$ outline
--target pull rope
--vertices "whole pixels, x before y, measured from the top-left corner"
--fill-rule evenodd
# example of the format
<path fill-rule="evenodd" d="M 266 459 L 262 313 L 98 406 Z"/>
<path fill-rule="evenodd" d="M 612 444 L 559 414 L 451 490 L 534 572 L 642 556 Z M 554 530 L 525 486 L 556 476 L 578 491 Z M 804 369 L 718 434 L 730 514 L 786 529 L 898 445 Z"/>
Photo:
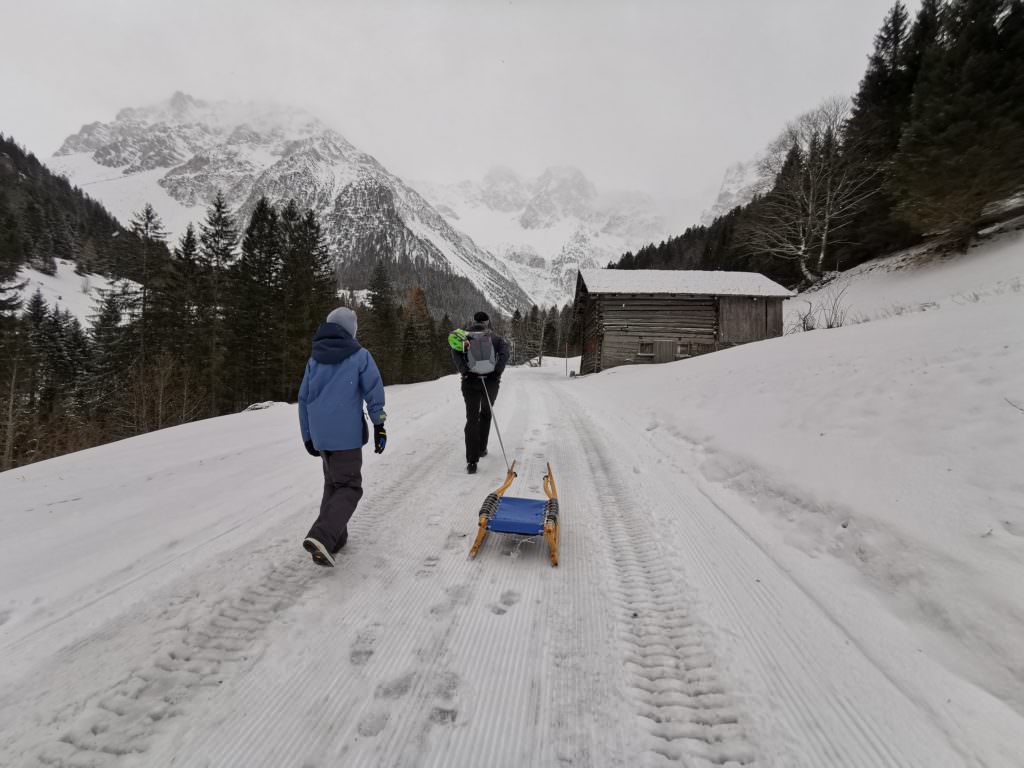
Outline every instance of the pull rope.
<path fill-rule="evenodd" d="M 511 473 L 511 469 L 504 446 L 497 418 L 484 379 L 480 377 L 480 382 L 489 406 L 490 412 L 502 452 L 503 456 L 508 472 Z"/>

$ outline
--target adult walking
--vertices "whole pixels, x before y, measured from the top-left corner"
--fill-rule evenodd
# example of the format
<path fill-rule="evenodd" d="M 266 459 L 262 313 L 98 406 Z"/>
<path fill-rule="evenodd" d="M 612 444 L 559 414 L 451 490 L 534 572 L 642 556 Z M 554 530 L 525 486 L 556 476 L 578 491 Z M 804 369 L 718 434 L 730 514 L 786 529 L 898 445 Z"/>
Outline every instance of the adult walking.
<path fill-rule="evenodd" d="M 336 553 L 347 543 L 349 522 L 363 493 L 361 476 L 362 448 L 369 440 L 369 431 L 363 413 L 364 401 L 373 426 L 375 453 L 382 453 L 386 447 L 385 412 L 385 397 L 382 379 L 372 355 L 357 342 L 357 317 L 352 309 L 341 307 L 332 311 L 314 335 L 311 355 L 297 396 L 301 433 L 307 452 L 321 458 L 324 475 L 324 489 L 319 515 L 302 544 L 317 565 L 334 567 Z"/>
<path fill-rule="evenodd" d="M 492 415 L 490 405 L 497 399 L 501 377 L 509 358 L 508 344 L 502 337 L 493 332 L 488 314 L 481 311 L 474 315 L 473 322 L 466 330 L 458 329 L 449 334 L 453 363 L 461 375 L 461 389 L 466 407 L 466 423 L 464 431 L 466 451 L 467 473 L 475 474 L 480 457 L 486 456 Z"/>

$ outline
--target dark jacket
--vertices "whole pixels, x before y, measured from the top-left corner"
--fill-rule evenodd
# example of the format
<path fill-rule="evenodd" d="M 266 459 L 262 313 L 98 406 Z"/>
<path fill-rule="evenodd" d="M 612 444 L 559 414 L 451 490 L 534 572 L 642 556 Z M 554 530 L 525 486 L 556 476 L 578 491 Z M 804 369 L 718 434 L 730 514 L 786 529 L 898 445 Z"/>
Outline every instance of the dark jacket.
<path fill-rule="evenodd" d="M 312 355 L 307 365 L 298 396 L 300 425 L 303 440 L 311 440 L 317 450 L 336 451 L 358 448 L 366 442 L 367 432 L 363 418 L 363 405 L 365 401 L 372 423 L 382 424 L 385 401 L 383 384 L 377 367 L 371 355 L 341 326 L 325 322 L 314 335 Z"/>
<path fill-rule="evenodd" d="M 496 365 L 493 372 L 483 377 L 492 380 L 499 381 L 509 360 L 509 346 L 504 339 L 492 331 L 492 342 L 495 351 Z M 468 366 L 467 354 L 452 350 L 452 358 L 454 366 L 464 378 L 477 375 L 470 372 Z M 467 328 L 467 332 L 477 332 L 491 330 L 487 325 L 480 323 L 474 323 Z"/>

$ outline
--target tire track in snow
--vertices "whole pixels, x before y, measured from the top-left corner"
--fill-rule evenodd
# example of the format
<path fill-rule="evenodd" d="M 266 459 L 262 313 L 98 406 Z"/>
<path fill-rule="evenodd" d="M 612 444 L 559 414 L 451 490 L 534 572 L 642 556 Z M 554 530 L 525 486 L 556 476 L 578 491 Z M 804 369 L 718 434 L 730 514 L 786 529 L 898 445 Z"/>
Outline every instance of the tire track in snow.
<path fill-rule="evenodd" d="M 278 612 L 305 590 L 313 575 L 293 568 L 274 566 L 269 569 L 263 579 L 235 598 L 222 603 L 209 617 L 195 626 L 185 626 L 173 641 L 167 642 L 149 667 L 131 673 L 87 705 L 56 743 L 47 745 L 38 753 L 38 762 L 48 767 L 115 765 L 122 756 L 145 754 L 161 721 L 180 716 L 189 699 L 200 689 L 219 686 L 232 665 L 245 666 L 254 650 L 255 641 Z"/>
<path fill-rule="evenodd" d="M 680 466 L 668 461 L 663 469 L 659 448 L 646 436 L 630 432 L 630 442 L 618 442 L 637 460 L 658 468 L 654 476 L 632 488 L 635 501 L 654 511 L 655 525 L 678 545 L 691 583 L 700 582 L 707 607 L 702 612 L 731 628 L 729 643 L 749 661 L 744 674 L 751 690 L 761 691 L 761 721 L 750 729 L 774 745 L 772 759 L 783 766 L 848 766 L 852 768 L 910 766 L 928 768 L 979 765 L 977 761 L 957 751 L 924 712 L 895 685 L 824 610 L 710 497 L 689 485 Z M 670 466 L 675 476 L 671 484 L 658 480 Z M 592 427 L 593 439 L 600 440 L 600 427 Z"/>
<path fill-rule="evenodd" d="M 172 723 L 186 714 L 190 701 L 198 694 L 211 692 L 256 663 L 262 651 L 260 640 L 266 629 L 299 600 L 311 585 L 321 582 L 328 574 L 312 566 L 297 542 L 303 522 L 290 520 L 279 527 L 283 541 L 256 552 L 247 544 L 220 560 L 226 566 L 260 553 L 272 562 L 233 598 L 212 601 L 211 614 L 181 626 L 179 615 L 182 604 L 209 599 L 190 581 L 171 601 L 171 607 L 141 623 L 153 626 L 147 633 L 162 637 L 150 663 L 127 674 L 110 687 L 63 711 L 49 729 L 61 732 L 57 738 L 37 749 L 33 764 L 48 766 L 105 766 L 143 759 L 149 764 L 148 750 L 173 728 Z M 419 481 L 436 467 L 423 461 L 412 474 L 392 479 L 371 505 L 361 505 L 350 526 L 352 539 L 372 542 L 385 533 L 373 514 L 361 514 L 366 506 L 392 506 L 408 495 L 402 483 Z M 102 640 L 92 644 L 87 638 L 61 654 L 64 664 L 87 663 L 89 653 L 102 653 Z M 71 711 L 70 724 L 59 723 Z M 173 746 L 166 764 L 175 759 Z M 303 508 L 306 519 L 312 512 Z M 438 419 L 434 413 L 427 423 Z M 81 648 L 84 658 L 76 658 Z"/>
<path fill-rule="evenodd" d="M 357 516 L 368 533 L 353 536 L 331 577 L 322 581 L 320 593 L 306 602 L 309 612 L 314 602 L 323 606 L 323 615 L 301 638 L 312 656 L 281 680 L 269 697 L 265 682 L 257 679 L 231 692 L 232 705 L 250 711 L 243 723 L 201 734 L 195 746 L 173 764 L 213 766 L 238 764 L 281 765 L 407 765 L 421 765 L 424 744 L 433 732 L 459 727 L 470 714 L 463 692 L 462 677 L 452 666 L 449 650 L 452 634 L 464 618 L 462 610 L 475 599 L 477 588 L 466 556 L 480 499 L 479 479 L 465 475 L 461 462 L 445 489 L 475 488 L 464 508 L 444 508 L 448 501 L 437 497 L 439 479 L 451 473 L 453 431 L 450 414 L 439 410 L 408 436 L 421 438 L 398 483 L 384 494 L 370 487 Z M 369 579 L 354 583 L 347 579 L 370 559 Z M 506 398 L 514 419 L 521 407 L 519 397 Z M 294 728 L 280 725 L 294 720 Z"/>
<path fill-rule="evenodd" d="M 450 457 L 428 438 L 414 452 L 427 458 L 410 464 L 412 470 L 398 474 L 386 487 L 370 486 L 350 526 L 350 544 L 342 552 L 336 569 L 322 572 L 318 591 L 299 608 L 315 613 L 313 605 L 323 605 L 324 612 L 342 619 L 325 626 L 323 619 L 300 634 L 314 656 L 280 680 L 271 695 L 263 680 L 242 681 L 231 694 L 231 705 L 250 712 L 240 726 L 226 733 L 218 729 L 204 732 L 187 754 L 173 760 L 173 765 L 229 766 L 241 762 L 254 765 L 296 765 L 297 755 L 312 754 L 306 763 L 315 766 L 328 759 L 324 751 L 342 735 L 343 741 L 372 737 L 393 726 L 395 715 L 362 706 L 374 701 L 374 691 L 379 688 L 380 698 L 397 703 L 419 689 L 419 682 L 405 671 L 393 674 L 380 687 L 370 683 L 365 673 L 378 667 L 392 639 L 403 640 L 387 619 L 422 606 L 422 596 L 391 589 L 404 568 L 416 567 L 427 575 L 434 566 L 403 546 L 402 528 L 409 523 L 398 511 L 422 512 L 429 507 L 430 475 L 442 474 Z M 275 724 L 296 715 L 302 711 L 302 724 L 285 735 Z M 326 668 L 319 658 L 333 658 L 333 649 L 342 649 L 343 669 Z M 332 692 L 352 684 L 351 675 L 365 696 L 332 696 Z M 347 576 L 369 560 L 368 581 L 352 583 Z M 442 418 L 437 412 L 416 430 L 417 435 Z M 303 558 L 301 568 L 313 567 Z"/>
<path fill-rule="evenodd" d="M 650 513 L 636 505 L 617 478 L 617 471 L 588 423 L 581 418 L 576 403 L 560 398 L 575 428 L 575 432 L 592 463 L 601 522 L 607 532 L 617 584 L 614 591 L 619 617 L 619 636 L 625 648 L 623 663 L 636 712 L 649 736 L 644 746 L 644 763 L 654 765 L 685 762 L 693 765 L 746 766 L 754 764 L 755 752 L 743 729 L 738 705 L 721 681 L 704 625 L 690 614 L 688 601 L 653 534 L 658 530 Z"/>

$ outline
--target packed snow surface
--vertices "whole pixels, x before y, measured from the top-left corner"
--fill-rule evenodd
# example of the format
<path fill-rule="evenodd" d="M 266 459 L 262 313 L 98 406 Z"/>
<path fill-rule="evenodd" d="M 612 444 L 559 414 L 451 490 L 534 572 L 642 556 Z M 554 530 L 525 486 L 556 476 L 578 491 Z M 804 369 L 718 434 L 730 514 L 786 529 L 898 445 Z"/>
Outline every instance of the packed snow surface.
<path fill-rule="evenodd" d="M 726 271 L 674 270 L 638 270 L 597 269 L 580 271 L 589 293 L 629 293 L 723 295 L 775 297 L 791 297 L 793 293 L 759 273 Z"/>
<path fill-rule="evenodd" d="M 505 446 L 520 465 L 511 495 L 540 498 L 545 462 L 552 463 L 561 501 L 561 561 L 552 569 L 544 543 L 491 534 L 475 561 L 467 559 L 480 504 L 505 474 L 497 441 L 475 477 L 463 473 L 458 379 L 388 389 L 389 445 L 383 456 L 364 453 L 364 495 L 336 570 L 316 569 L 299 545 L 317 511 L 321 467 L 300 446 L 295 407 L 283 404 L 158 432 L 0 474 L 0 765 L 191 766 L 805 766 L 1020 767 L 1024 753 L 1024 486 L 1019 469 L 1024 442 L 1024 295 L 1012 290 L 840 329 L 797 334 L 662 366 L 636 366 L 570 380 L 561 361 L 507 371 L 496 407 Z M 1004 260 L 1022 253 L 997 243 Z"/>

